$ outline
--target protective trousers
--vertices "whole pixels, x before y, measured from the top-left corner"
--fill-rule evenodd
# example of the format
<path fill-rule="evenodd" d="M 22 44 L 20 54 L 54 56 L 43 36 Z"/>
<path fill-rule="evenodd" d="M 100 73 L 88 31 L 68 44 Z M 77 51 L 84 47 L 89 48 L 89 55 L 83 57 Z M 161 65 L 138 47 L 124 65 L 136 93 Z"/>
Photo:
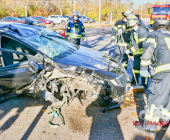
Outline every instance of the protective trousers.
<path fill-rule="evenodd" d="M 145 87 L 146 89 L 148 82 L 148 77 L 142 77 L 140 74 L 140 66 L 141 58 L 140 60 L 141 55 L 134 55 L 134 62 L 133 67 L 134 71 L 138 84 L 138 85 L 142 86 L 141 85 Z M 134 81 L 134 80 L 135 79 L 131 80 Z"/>
<path fill-rule="evenodd" d="M 70 42 L 74 44 L 80 45 L 81 39 L 78 39 L 74 38 L 76 39 L 72 38 L 71 37 Z"/>
<path fill-rule="evenodd" d="M 119 62 L 120 62 L 122 55 L 123 55 L 122 65 L 124 66 L 127 71 L 128 60 L 128 57 L 126 53 L 125 54 L 125 50 L 126 52 L 125 47 L 116 45 L 115 50 L 115 60 Z"/>
<path fill-rule="evenodd" d="M 157 73 L 153 78 L 149 90 L 150 88 L 150 93 L 148 97 L 148 110 L 146 111 L 144 120 L 147 121 L 154 123 L 161 123 L 161 125 L 166 125 L 164 124 L 169 123 L 170 117 L 170 85 L 169 87 L 170 79 L 170 73 L 165 73 L 161 72 L 163 73 Z M 151 125 L 146 125 L 144 126 L 148 128 L 146 129 L 149 129 L 153 131 L 155 131 L 156 127 L 155 126 L 150 124 Z M 159 122 L 161 118 L 162 122 Z"/>

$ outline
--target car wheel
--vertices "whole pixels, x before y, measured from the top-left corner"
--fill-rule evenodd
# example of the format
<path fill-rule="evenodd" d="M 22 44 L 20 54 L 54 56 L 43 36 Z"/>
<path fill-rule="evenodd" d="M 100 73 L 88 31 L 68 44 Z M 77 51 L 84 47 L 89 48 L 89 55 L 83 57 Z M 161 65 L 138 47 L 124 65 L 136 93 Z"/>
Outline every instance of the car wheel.
<path fill-rule="evenodd" d="M 65 25 L 67 23 L 65 21 L 61 21 L 61 25 Z"/>

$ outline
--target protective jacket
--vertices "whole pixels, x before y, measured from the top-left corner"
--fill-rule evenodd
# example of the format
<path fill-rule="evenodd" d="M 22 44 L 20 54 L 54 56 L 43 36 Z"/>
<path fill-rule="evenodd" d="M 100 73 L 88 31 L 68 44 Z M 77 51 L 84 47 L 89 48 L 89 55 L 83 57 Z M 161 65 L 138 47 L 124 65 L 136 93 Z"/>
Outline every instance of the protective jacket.
<path fill-rule="evenodd" d="M 154 69 L 154 74 L 156 74 L 162 72 L 170 72 L 170 32 L 164 29 L 163 29 L 152 32 L 152 33 L 147 37 L 146 42 L 143 48 L 144 48 L 144 50 L 143 54 L 141 58 L 141 70 L 146 70 L 148 65 L 152 63 L 150 62 L 153 62 L 155 66 Z"/>
<path fill-rule="evenodd" d="M 117 43 L 118 45 L 123 47 L 129 45 L 130 43 L 130 37 L 131 33 L 129 29 L 128 31 L 129 28 L 127 27 L 125 22 L 122 21 L 124 20 L 120 20 L 116 22 L 112 29 L 112 32 L 111 39 L 115 39 L 116 40 L 117 38 Z M 122 31 L 128 30 L 127 31 L 122 33 L 123 39 L 124 37 L 125 44 L 124 44 L 122 39 L 121 36 L 117 36 L 117 31 L 120 29 L 122 29 Z"/>
<path fill-rule="evenodd" d="M 76 23 L 72 20 L 68 23 L 67 28 L 67 36 L 71 37 L 69 38 L 80 39 L 85 36 L 84 26 L 82 22 L 80 21 L 79 21 Z"/>
<path fill-rule="evenodd" d="M 142 50 L 143 43 L 148 35 L 149 35 L 149 28 L 141 21 L 140 23 L 139 21 L 138 28 L 136 31 L 133 29 L 131 31 L 131 44 L 132 44 L 131 48 L 130 48 L 134 56 L 135 55 L 139 55 L 143 53 L 143 48 Z"/>

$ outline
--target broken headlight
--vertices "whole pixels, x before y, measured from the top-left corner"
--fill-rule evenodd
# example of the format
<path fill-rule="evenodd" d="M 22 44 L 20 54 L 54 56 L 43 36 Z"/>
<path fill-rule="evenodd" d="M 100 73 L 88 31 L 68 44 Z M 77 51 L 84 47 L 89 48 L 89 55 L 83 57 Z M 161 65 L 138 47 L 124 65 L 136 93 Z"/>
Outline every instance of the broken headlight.
<path fill-rule="evenodd" d="M 100 84 L 104 84 L 104 82 L 102 78 L 98 75 L 94 73 L 90 75 L 87 79 L 90 83 Z"/>
<path fill-rule="evenodd" d="M 127 79 L 126 74 L 122 74 L 114 79 L 110 80 L 112 83 L 113 84 L 116 86 L 119 86 L 124 87 L 126 85 L 127 81 Z"/>

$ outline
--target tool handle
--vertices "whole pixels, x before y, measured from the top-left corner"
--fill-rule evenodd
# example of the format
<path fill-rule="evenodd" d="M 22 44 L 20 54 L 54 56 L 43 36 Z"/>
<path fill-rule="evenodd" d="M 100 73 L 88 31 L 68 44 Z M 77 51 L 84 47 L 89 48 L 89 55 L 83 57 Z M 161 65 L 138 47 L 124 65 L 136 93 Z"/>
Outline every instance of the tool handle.
<path fill-rule="evenodd" d="M 127 54 L 129 60 L 132 70 L 135 81 L 136 85 L 138 86 L 138 85 L 135 73 L 134 72 L 133 66 L 131 61 L 130 58 L 129 54 Z M 124 39 L 121 33 L 121 37 L 123 41 L 123 43 L 125 43 Z M 127 49 L 127 47 L 125 46 L 126 51 Z"/>

